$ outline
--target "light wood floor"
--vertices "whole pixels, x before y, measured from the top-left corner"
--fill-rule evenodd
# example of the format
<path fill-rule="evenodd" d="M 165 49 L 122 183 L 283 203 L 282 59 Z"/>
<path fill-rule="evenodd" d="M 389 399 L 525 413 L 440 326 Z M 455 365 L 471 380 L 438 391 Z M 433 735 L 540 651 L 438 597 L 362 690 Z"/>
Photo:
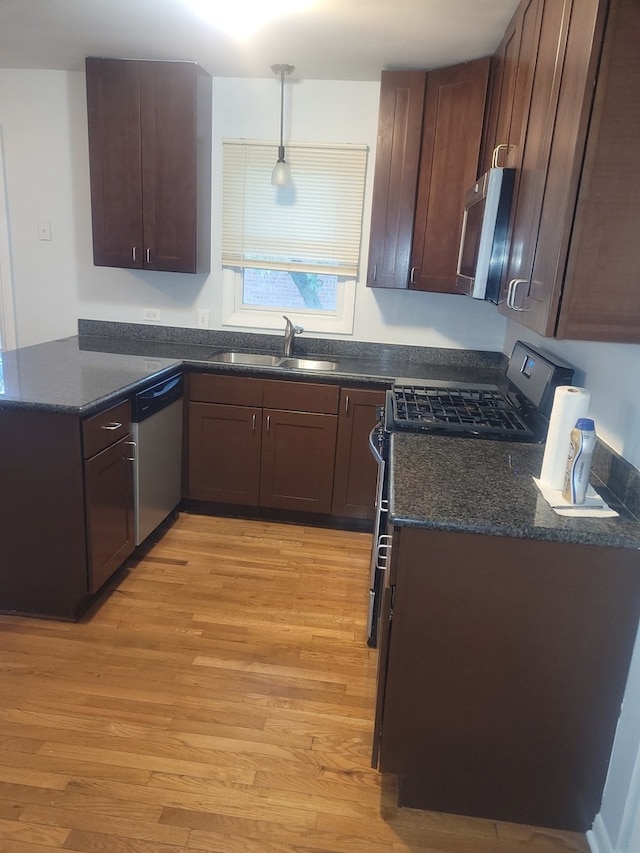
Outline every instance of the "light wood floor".
<path fill-rule="evenodd" d="M 104 602 L 79 625 L 0 616 L 0 852 L 5 853 L 49 853 L 66 850 L 94 853 L 173 853 L 180 850 L 237 853 L 551 853 L 588 850 L 584 837 L 520 826 L 395 808 L 394 783 L 369 768 L 377 653 L 364 643 L 370 535 L 292 526 L 182 515 L 160 542 L 126 574 Z"/>

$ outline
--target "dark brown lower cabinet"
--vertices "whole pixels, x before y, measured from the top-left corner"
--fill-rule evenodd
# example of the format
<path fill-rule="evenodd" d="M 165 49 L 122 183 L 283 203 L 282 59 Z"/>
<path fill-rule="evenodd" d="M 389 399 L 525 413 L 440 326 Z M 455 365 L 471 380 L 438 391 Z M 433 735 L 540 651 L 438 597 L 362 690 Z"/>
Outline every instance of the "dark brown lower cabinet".
<path fill-rule="evenodd" d="M 239 504 L 250 506 L 258 505 L 260 497 L 260 465 L 262 438 L 262 409 L 253 407 L 194 402 L 189 405 L 188 457 L 189 495 L 192 499 Z"/>
<path fill-rule="evenodd" d="M 85 462 L 85 501 L 88 551 L 88 584 L 90 593 L 95 593 L 135 549 L 133 478 L 131 436 L 129 435 Z"/>
<path fill-rule="evenodd" d="M 331 513 L 339 390 L 336 386 L 279 380 L 263 380 L 250 377 L 194 373 L 189 376 L 188 447 L 186 497 L 196 500 L 325 514 Z"/>
<path fill-rule="evenodd" d="M 333 474 L 337 425 L 336 415 L 265 409 L 260 487 L 260 505 L 267 507 L 322 513 L 329 513 L 331 509 Z"/>
<path fill-rule="evenodd" d="M 331 513 L 336 516 L 352 518 L 373 519 L 375 492 L 377 473 L 377 465 L 370 451 L 368 439 L 370 432 L 377 422 L 377 407 L 384 404 L 385 391 L 348 388 L 341 389 L 335 461 L 335 469 Z"/>
<path fill-rule="evenodd" d="M 83 421 L 78 415 L 47 411 L 0 408 L 0 542 L 0 611 L 73 620 L 78 618 L 91 600 L 91 596 L 124 561 L 134 548 L 132 471 L 130 439 L 130 403 L 126 401 Z"/>
<path fill-rule="evenodd" d="M 398 774 L 399 805 L 583 832 L 590 828 L 600 803 L 640 614 L 640 578 L 636 552 L 630 550 L 402 527 L 394 529 L 391 565 L 383 598 L 374 758 L 381 770 Z"/>

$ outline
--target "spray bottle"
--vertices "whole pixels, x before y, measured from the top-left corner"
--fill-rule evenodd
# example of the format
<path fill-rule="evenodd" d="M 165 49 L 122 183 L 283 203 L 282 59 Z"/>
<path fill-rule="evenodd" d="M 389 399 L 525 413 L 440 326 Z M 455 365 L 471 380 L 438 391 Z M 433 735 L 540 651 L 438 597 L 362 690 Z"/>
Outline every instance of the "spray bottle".
<path fill-rule="evenodd" d="M 596 442 L 596 437 L 594 421 L 589 418 L 579 418 L 571 432 L 568 459 L 562 496 L 572 504 L 583 504 L 588 486 L 592 457 Z"/>

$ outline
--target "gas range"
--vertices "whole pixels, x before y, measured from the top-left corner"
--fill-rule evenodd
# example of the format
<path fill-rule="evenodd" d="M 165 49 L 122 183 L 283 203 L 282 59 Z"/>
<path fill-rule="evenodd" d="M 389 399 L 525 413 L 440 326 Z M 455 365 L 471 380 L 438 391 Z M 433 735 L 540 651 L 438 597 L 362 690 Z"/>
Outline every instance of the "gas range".
<path fill-rule="evenodd" d="M 399 379 L 388 393 L 385 410 L 385 430 L 392 431 L 428 432 L 435 434 L 513 441 L 541 442 L 545 440 L 554 392 L 557 385 L 570 384 L 573 377 L 573 369 L 518 341 L 515 345 L 506 370 L 506 382 L 503 388 L 490 384 L 463 383 L 457 384 L 441 381 L 419 382 Z"/>
<path fill-rule="evenodd" d="M 430 384 L 426 386 L 397 384 L 390 393 L 393 430 L 438 432 L 442 434 L 460 433 L 512 440 L 536 441 L 539 431 L 537 420 L 527 411 L 519 411 L 497 386 L 468 384 L 462 387 Z"/>

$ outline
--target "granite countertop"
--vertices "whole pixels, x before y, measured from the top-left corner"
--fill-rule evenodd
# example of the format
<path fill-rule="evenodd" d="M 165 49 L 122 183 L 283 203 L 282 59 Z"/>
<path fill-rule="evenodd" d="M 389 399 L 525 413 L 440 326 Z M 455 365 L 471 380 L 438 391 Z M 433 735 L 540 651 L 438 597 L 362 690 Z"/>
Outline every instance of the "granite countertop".
<path fill-rule="evenodd" d="M 181 360 L 185 367 L 198 371 L 232 372 L 237 375 L 247 375 L 338 383 L 350 381 L 388 387 L 394 381 L 403 379 L 417 381 L 440 380 L 500 384 L 505 382 L 505 369 L 485 366 L 481 362 L 471 359 L 466 363 L 429 362 L 408 361 L 381 348 L 380 353 L 355 356 L 333 351 L 330 347 L 313 349 L 297 347 L 293 357 L 329 360 L 337 366 L 329 370 L 312 370 L 278 366 L 232 364 L 220 361 L 219 354 L 230 351 L 263 352 L 275 355 L 281 354 L 278 350 L 259 346 L 253 347 L 233 345 L 222 346 L 200 345 L 175 342 L 100 337 L 96 336 L 83 336 L 79 339 L 82 349 L 103 352 L 123 353 L 154 358 L 172 358 Z"/>
<path fill-rule="evenodd" d="M 471 357 L 467 363 L 438 363 L 407 361 L 396 355 L 390 356 L 382 347 L 379 354 L 370 351 L 361 357 L 347 356 L 341 353 L 317 353 L 317 357 L 335 362 L 335 369 L 323 371 L 268 366 L 227 364 L 217 360 L 220 352 L 241 347 L 129 338 L 84 335 L 66 338 L 2 353 L 0 380 L 0 407 L 29 408 L 87 415 L 110 403 L 124 398 L 149 380 L 160 378 L 172 370 L 185 367 L 191 370 L 223 372 L 309 382 L 356 383 L 389 387 L 396 378 L 409 378 L 417 381 L 444 380 L 498 384 L 504 381 L 504 370 L 478 363 Z"/>
<path fill-rule="evenodd" d="M 405 433 L 394 433 L 391 439 L 390 469 L 391 473 L 389 514 L 392 522 L 399 526 L 413 526 L 510 537 L 640 549 L 640 522 L 596 479 L 591 478 L 595 487 L 611 507 L 620 513 L 619 518 L 570 518 L 557 515 L 548 505 L 531 479 L 540 474 L 544 449 L 543 445 Z"/>
<path fill-rule="evenodd" d="M 106 404 L 124 398 L 146 381 L 163 376 L 182 366 L 181 360 L 173 358 L 136 356 L 114 353 L 107 354 L 81 350 L 77 338 L 73 337 L 1 353 L 0 392 L 0 407 L 30 408 L 83 415 L 90 414 Z"/>

